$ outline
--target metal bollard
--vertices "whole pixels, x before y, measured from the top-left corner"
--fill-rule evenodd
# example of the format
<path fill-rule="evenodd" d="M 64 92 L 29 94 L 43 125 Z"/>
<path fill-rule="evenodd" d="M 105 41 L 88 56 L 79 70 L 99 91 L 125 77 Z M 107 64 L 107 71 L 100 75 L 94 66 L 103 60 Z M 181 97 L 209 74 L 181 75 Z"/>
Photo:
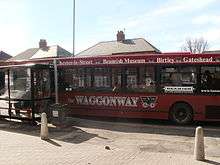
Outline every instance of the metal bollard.
<path fill-rule="evenodd" d="M 200 160 L 201 161 L 205 159 L 204 143 L 204 139 L 203 128 L 199 126 L 199 127 L 196 128 L 195 139 L 194 157 L 196 160 Z"/>
<path fill-rule="evenodd" d="M 49 139 L 48 136 L 48 128 L 47 117 L 46 113 L 42 113 L 41 116 L 41 129 L 40 136 L 42 140 L 46 140 Z"/>

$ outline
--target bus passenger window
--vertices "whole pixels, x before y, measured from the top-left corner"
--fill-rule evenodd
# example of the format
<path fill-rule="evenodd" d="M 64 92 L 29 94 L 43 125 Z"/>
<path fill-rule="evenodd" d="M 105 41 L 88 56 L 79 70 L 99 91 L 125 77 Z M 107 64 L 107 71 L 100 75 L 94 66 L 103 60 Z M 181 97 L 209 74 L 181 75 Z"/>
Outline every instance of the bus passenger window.
<path fill-rule="evenodd" d="M 127 88 L 137 88 L 137 68 L 127 68 L 126 75 L 127 73 Z"/>
<path fill-rule="evenodd" d="M 218 67 L 202 67 L 201 70 L 201 88 L 202 92 L 220 92 L 220 85 L 219 87 L 220 81 L 220 67 L 216 66 Z"/>
<path fill-rule="evenodd" d="M 79 90 L 85 89 L 86 86 L 87 88 L 91 87 L 91 70 L 87 68 L 80 68 L 78 69 L 70 69 L 60 70 L 58 84 L 59 82 L 59 89 L 62 90 L 67 91 L 71 91 L 77 89 L 81 89 Z"/>
<path fill-rule="evenodd" d="M 5 83 L 5 72 L 4 71 L 0 71 L 0 95 L 4 94 L 5 93 L 5 89 L 7 89 L 4 87 L 8 85 Z"/>
<path fill-rule="evenodd" d="M 117 92 L 120 91 L 120 90 L 122 86 L 121 81 L 122 75 L 121 77 L 122 71 L 122 69 L 120 68 L 112 68 L 112 90 L 113 92 Z"/>
<path fill-rule="evenodd" d="M 165 92 L 166 93 L 193 93 L 196 89 L 197 86 L 196 85 L 197 81 L 196 76 L 196 69 L 195 67 L 187 66 L 178 67 L 174 66 L 176 67 L 163 67 L 161 71 L 161 91 Z M 184 87 L 182 88 L 175 88 L 177 87 Z M 188 87 L 190 88 L 187 88 Z"/>
<path fill-rule="evenodd" d="M 171 73 L 170 76 L 171 84 L 176 86 L 180 86 L 182 83 L 182 75 L 179 73 Z"/>
<path fill-rule="evenodd" d="M 95 68 L 94 75 L 94 87 L 97 88 L 110 88 L 111 86 L 110 81 L 110 77 L 111 77 L 109 73 L 111 73 L 110 70 L 110 68 Z"/>
<path fill-rule="evenodd" d="M 137 92 L 155 92 L 155 74 L 154 67 L 142 66 L 141 67 L 129 68 L 128 67 L 127 74 L 127 90 Z"/>
<path fill-rule="evenodd" d="M 144 69 L 144 75 L 141 74 L 143 72 L 140 72 L 140 76 L 140 80 L 144 80 L 143 87 L 143 91 L 146 92 L 155 92 L 155 76 L 154 67 L 147 67 L 145 68 Z"/>

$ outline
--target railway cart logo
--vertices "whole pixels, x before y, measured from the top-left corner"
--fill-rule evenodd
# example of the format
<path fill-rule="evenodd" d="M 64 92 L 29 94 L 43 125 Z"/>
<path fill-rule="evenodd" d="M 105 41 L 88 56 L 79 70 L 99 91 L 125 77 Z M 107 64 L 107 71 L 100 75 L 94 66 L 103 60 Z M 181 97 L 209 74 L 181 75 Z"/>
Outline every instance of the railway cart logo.
<path fill-rule="evenodd" d="M 143 97 L 139 97 L 141 98 L 142 106 L 145 108 L 155 108 L 157 101 L 157 97 L 155 96 L 141 96 Z"/>

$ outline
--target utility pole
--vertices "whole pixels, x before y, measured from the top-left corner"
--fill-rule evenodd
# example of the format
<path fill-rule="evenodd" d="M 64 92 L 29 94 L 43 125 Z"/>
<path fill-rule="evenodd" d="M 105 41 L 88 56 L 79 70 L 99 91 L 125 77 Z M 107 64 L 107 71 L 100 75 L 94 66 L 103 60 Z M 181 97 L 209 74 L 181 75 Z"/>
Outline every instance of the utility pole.
<path fill-rule="evenodd" d="M 75 56 L 75 0 L 73 0 L 73 56 Z"/>

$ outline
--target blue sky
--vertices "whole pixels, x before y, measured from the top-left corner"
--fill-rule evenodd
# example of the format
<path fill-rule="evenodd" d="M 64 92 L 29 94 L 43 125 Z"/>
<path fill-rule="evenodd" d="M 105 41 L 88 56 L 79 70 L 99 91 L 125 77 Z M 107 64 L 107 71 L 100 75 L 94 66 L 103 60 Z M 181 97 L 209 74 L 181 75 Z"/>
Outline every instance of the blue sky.
<path fill-rule="evenodd" d="M 172 51 L 179 51 L 186 38 L 202 37 L 208 40 L 211 50 L 220 49 L 220 12 L 219 8 L 220 4 L 220 0 L 135 0 L 137 1 L 129 0 L 76 0 L 76 52 L 81 51 L 101 41 L 115 40 L 117 31 L 125 29 L 126 38 L 144 38 L 163 52 Z M 0 3 L 0 49 L 12 55 L 15 55 L 29 48 L 38 46 L 38 41 L 42 38 L 47 39 L 48 45 L 59 45 L 72 52 L 73 20 L 73 0 L 13 0 L 1 0 Z"/>

